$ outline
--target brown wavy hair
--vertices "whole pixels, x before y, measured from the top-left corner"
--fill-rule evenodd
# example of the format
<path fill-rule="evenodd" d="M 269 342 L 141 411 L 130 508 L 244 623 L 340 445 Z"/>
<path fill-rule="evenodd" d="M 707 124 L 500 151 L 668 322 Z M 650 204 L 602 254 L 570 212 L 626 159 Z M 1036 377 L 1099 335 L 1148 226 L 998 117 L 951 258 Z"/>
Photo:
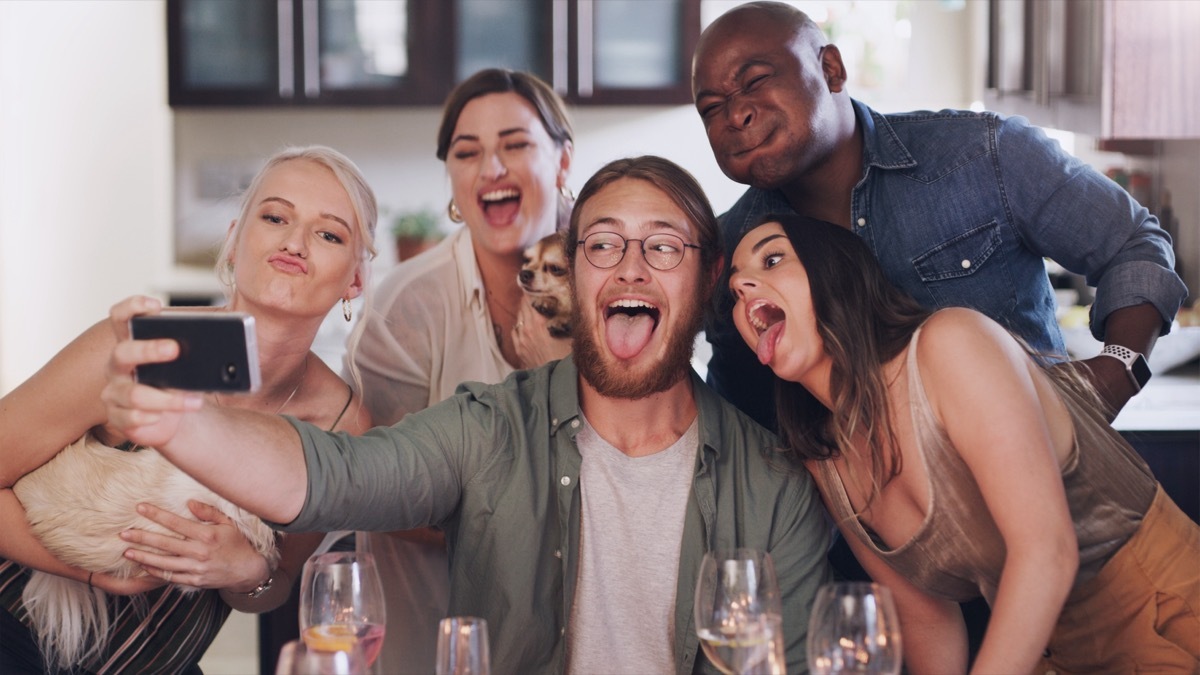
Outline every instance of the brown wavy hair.
<path fill-rule="evenodd" d="M 832 410 L 826 408 L 800 384 L 778 379 L 776 386 L 776 409 L 780 436 L 788 448 L 801 460 L 824 460 L 843 455 L 854 458 L 860 452 L 852 440 L 860 435 L 868 440 L 866 452 L 874 494 L 902 469 L 902 461 L 890 420 L 891 414 L 882 367 L 906 348 L 913 334 L 932 313 L 889 282 L 874 255 L 858 236 L 838 225 L 794 214 L 765 216 L 759 224 L 774 222 L 781 224 L 808 276 L 817 330 L 832 361 L 830 387 Z"/>

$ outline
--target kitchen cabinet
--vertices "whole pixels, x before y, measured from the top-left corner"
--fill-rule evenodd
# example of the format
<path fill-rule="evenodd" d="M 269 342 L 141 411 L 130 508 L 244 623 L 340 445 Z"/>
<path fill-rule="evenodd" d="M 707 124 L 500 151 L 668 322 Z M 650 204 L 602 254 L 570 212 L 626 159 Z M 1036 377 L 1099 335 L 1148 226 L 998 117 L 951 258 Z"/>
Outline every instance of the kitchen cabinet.
<path fill-rule="evenodd" d="M 167 0 L 169 103 L 174 106 L 355 105 L 388 104 L 438 104 L 443 99 L 441 80 L 443 69 L 438 37 L 448 32 L 440 2 L 343 0 Z"/>
<path fill-rule="evenodd" d="M 1086 134 L 1103 139 L 1163 139 L 1200 137 L 1200 44 L 1193 37 L 1200 25 L 1200 3 L 1175 0 L 989 0 L 989 39 L 986 104 L 989 109 L 1028 117 L 1034 124 Z"/>
<path fill-rule="evenodd" d="M 167 0 L 169 98 L 172 106 L 394 105 L 439 105 L 456 84 L 481 68 L 500 66 L 537 73 L 572 104 L 690 104 L 690 59 L 700 32 L 699 0 L 241 0 Z"/>

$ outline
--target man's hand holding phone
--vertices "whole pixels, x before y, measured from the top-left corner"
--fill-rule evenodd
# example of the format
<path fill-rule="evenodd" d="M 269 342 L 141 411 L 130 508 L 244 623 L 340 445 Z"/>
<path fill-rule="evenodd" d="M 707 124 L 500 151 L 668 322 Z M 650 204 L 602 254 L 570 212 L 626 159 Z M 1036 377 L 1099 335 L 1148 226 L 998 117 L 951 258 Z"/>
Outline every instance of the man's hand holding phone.
<path fill-rule="evenodd" d="M 179 431 L 184 419 L 183 413 L 198 411 L 204 407 L 204 398 L 200 392 L 174 388 L 161 388 L 139 382 L 136 377 L 139 368 L 152 364 L 168 364 L 181 356 L 183 346 L 174 339 L 133 339 L 129 323 L 134 317 L 160 315 L 162 306 L 158 300 L 144 296 L 134 296 L 115 305 L 110 312 L 110 325 L 117 339 L 108 365 L 108 382 L 102 394 L 109 416 L 109 423 L 134 443 L 160 448 L 174 438 Z M 180 370 L 172 378 L 180 376 Z M 253 370 L 257 371 L 256 359 Z"/>

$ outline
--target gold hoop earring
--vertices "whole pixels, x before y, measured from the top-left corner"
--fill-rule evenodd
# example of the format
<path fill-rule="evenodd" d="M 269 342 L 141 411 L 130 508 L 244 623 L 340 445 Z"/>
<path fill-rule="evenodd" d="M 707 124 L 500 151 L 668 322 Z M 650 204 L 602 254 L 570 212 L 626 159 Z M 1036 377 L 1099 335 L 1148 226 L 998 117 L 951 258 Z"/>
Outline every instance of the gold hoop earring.
<path fill-rule="evenodd" d="M 349 323 L 352 319 L 352 308 L 350 303 L 347 298 L 342 298 L 342 310 L 345 321 Z"/>
<path fill-rule="evenodd" d="M 562 197 L 569 202 L 575 202 L 576 197 L 572 189 L 565 183 L 559 186 L 559 191 Z"/>
<path fill-rule="evenodd" d="M 448 205 L 447 211 L 449 219 L 453 222 L 458 223 L 464 222 L 464 218 L 459 208 L 453 199 L 451 199 Z"/>
<path fill-rule="evenodd" d="M 234 265 L 232 260 L 227 260 L 225 264 L 220 267 L 218 271 L 218 280 L 223 284 L 230 287 L 236 287 L 236 279 L 234 273 Z"/>

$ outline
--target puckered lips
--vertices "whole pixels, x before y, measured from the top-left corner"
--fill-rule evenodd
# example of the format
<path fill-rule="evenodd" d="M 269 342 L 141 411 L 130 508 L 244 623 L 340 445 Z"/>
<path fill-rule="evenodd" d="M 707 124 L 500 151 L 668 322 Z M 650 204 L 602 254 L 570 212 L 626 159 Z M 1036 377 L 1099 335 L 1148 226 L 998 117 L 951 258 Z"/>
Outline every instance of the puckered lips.
<path fill-rule="evenodd" d="M 782 334 L 786 321 L 786 316 L 784 311 L 776 305 L 764 299 L 757 299 L 747 305 L 746 312 L 747 321 L 755 331 L 758 337 L 756 353 L 761 364 L 768 365 L 774 357 L 777 343 Z"/>
<path fill-rule="evenodd" d="M 605 336 L 610 351 L 620 359 L 629 359 L 635 357 L 645 348 L 658 325 L 661 315 L 660 308 L 647 300 L 627 297 L 610 301 L 604 310 Z"/>
<path fill-rule="evenodd" d="M 520 208 L 522 193 L 518 188 L 509 186 L 487 190 L 481 193 L 478 198 L 480 207 L 489 223 L 493 225 L 505 225 L 511 223 L 515 218 Z"/>
<path fill-rule="evenodd" d="M 307 263 L 302 257 L 284 253 L 277 253 L 269 257 L 268 262 L 271 266 L 278 270 L 288 274 L 307 274 Z"/>

